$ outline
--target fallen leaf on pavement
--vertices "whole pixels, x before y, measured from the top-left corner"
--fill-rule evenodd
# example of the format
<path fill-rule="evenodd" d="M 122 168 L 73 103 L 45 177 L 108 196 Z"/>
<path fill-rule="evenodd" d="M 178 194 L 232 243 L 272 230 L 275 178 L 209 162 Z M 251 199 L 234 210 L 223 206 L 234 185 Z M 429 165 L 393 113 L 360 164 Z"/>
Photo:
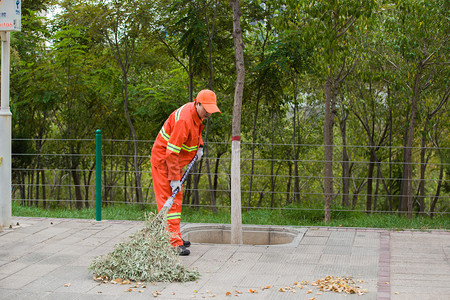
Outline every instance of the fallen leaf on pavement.
<path fill-rule="evenodd" d="M 157 291 L 156 291 L 152 293 L 153 297 L 155 297 L 155 298 L 162 294 L 161 292 Z"/>

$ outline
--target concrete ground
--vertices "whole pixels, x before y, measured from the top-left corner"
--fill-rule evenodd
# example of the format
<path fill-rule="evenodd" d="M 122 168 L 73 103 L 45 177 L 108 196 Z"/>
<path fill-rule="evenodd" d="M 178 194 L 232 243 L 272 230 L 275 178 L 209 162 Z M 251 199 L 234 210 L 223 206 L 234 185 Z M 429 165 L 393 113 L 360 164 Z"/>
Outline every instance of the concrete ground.
<path fill-rule="evenodd" d="M 142 226 L 142 222 L 126 221 L 104 221 L 13 217 L 14 227 L 0 230 L 0 299 L 154 299 L 318 299 L 450 299 L 450 231 L 392 231 L 376 229 L 350 228 L 299 228 L 301 239 L 299 243 L 283 246 L 204 244 L 192 243 L 190 256 L 180 258 L 183 264 L 201 273 L 201 278 L 194 282 L 183 283 L 107 284 L 94 281 L 88 267 L 94 257 L 109 253 L 117 243 L 123 241 Z M 320 291 L 310 283 L 327 276 L 344 277 L 351 276 L 358 286 L 368 292 L 362 296 Z"/>

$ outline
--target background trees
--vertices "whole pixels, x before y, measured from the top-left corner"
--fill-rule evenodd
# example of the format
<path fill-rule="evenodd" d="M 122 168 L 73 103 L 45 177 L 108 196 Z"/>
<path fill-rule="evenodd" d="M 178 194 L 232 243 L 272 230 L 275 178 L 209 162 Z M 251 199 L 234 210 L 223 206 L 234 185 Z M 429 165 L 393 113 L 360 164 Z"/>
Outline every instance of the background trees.
<path fill-rule="evenodd" d="M 408 214 L 448 210 L 448 148 L 449 46 L 448 1 L 363 1 L 304 1 L 240 0 L 245 78 L 241 111 L 242 163 L 242 204 L 248 209 L 255 207 L 306 207 L 323 210 L 326 221 L 332 217 L 332 208 L 344 207 L 367 211 L 396 211 Z M 93 163 L 85 153 L 92 153 L 93 145 L 86 141 L 94 136 L 95 129 L 101 128 L 105 141 L 104 199 L 106 203 L 125 202 L 144 204 L 153 202 L 148 158 L 152 143 L 167 116 L 177 107 L 190 100 L 203 88 L 215 89 L 223 113 L 207 121 L 207 155 L 186 184 L 185 204 L 205 205 L 213 209 L 230 204 L 230 163 L 235 73 L 232 12 L 230 3 L 221 1 L 116 0 L 62 1 L 23 1 L 23 31 L 13 34 L 11 97 L 13 116 L 14 153 L 34 154 L 13 156 L 15 190 L 24 203 L 48 206 L 50 200 L 61 200 L 65 197 L 76 201 L 61 202 L 81 208 L 89 205 L 92 193 L 90 185 Z M 45 9 L 59 7 L 51 18 L 45 17 Z M 51 157 L 50 152 L 74 154 L 70 156 Z M 59 143 L 48 139 L 65 139 Z M 61 188 L 63 181 L 71 187 Z"/>

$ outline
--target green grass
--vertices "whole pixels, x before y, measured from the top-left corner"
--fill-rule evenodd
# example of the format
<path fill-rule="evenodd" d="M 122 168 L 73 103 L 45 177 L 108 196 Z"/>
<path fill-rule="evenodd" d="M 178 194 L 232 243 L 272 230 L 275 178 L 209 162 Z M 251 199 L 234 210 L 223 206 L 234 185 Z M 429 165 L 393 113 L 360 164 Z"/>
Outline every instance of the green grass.
<path fill-rule="evenodd" d="M 410 229 L 428 230 L 431 229 L 441 229 L 450 230 L 450 215 L 437 215 L 433 218 L 416 216 L 411 219 L 405 217 L 401 217 L 396 214 L 388 214 L 376 213 L 368 215 L 362 212 L 342 211 L 336 211 L 332 212 L 332 221 L 326 224 L 323 220 L 323 210 L 308 210 L 291 207 L 287 209 L 266 210 L 268 209 L 255 209 L 248 211 L 244 210 L 242 214 L 242 224 L 267 225 L 304 226 L 359 227 L 373 228 Z M 58 208 L 46 210 L 41 208 L 21 206 L 18 202 L 13 202 L 12 209 L 13 216 L 33 217 L 62 218 L 95 219 L 95 209 L 93 208 L 79 210 Z M 102 219 L 107 220 L 145 220 L 146 213 L 156 211 L 155 206 L 148 206 L 147 209 L 143 209 L 138 205 L 115 205 L 102 208 Z M 229 209 L 219 209 L 219 213 L 214 213 L 210 210 L 202 209 L 196 209 L 188 207 L 183 207 L 182 216 L 182 222 L 193 223 L 210 223 L 229 224 L 231 221 Z"/>
<path fill-rule="evenodd" d="M 44 209 L 40 207 L 37 208 L 33 206 L 21 206 L 18 202 L 13 202 L 12 209 L 13 216 L 32 217 L 57 218 L 96 219 L 96 212 L 95 208 L 89 208 L 80 210 L 74 209 L 60 208 Z M 113 206 L 109 206 L 102 208 L 102 219 L 111 220 L 138 220 L 145 221 L 145 214 L 151 211 L 155 212 L 155 209 L 143 210 L 137 205 L 117 205 Z"/>

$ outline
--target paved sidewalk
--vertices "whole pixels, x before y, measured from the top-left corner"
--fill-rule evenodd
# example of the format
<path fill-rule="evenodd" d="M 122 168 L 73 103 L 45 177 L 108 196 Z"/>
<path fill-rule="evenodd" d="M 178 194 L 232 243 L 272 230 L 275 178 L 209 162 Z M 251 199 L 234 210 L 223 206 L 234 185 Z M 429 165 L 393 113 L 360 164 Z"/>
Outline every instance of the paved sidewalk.
<path fill-rule="evenodd" d="M 450 291 L 450 232 L 440 231 L 423 232 L 413 231 L 398 232 L 374 229 L 334 228 L 299 228 L 303 236 L 299 244 L 294 246 L 269 246 L 192 244 L 190 256 L 181 257 L 181 261 L 191 268 L 197 268 L 202 277 L 195 282 L 181 283 L 151 283 L 135 285 L 103 284 L 94 281 L 88 267 L 95 256 L 109 253 L 117 243 L 123 241 L 140 228 L 143 223 L 131 221 L 102 221 L 67 219 L 28 218 L 13 217 L 14 228 L 0 230 L 0 299 L 154 299 L 196 299 L 251 299 L 449 299 Z M 367 294 L 361 296 L 319 291 L 316 286 L 305 285 L 304 281 L 311 283 L 328 275 L 339 277 L 352 276 L 360 287 L 367 290 Z"/>

